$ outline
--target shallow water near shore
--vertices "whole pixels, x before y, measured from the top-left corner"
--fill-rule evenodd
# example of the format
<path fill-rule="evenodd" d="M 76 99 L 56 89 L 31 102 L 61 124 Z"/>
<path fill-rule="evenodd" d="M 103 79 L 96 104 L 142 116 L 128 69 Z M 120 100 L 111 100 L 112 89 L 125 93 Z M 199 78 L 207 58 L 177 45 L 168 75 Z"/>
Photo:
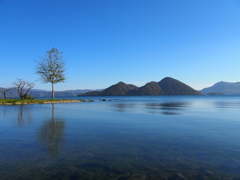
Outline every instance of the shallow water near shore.
<path fill-rule="evenodd" d="M 124 97 L 75 97 L 75 99 L 93 99 L 95 102 L 89 102 L 58 104 L 43 104 L 0 106 L 0 179 L 167 179 L 171 180 L 178 179 L 240 179 L 240 96 L 126 96 Z M 104 98 L 108 101 L 98 101 Z"/>

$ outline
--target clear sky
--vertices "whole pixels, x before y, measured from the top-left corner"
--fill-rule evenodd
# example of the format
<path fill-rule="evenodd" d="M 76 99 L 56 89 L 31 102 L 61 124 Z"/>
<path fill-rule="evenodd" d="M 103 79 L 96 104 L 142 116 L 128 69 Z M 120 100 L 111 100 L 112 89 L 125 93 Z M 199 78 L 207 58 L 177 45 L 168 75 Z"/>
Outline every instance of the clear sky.
<path fill-rule="evenodd" d="M 66 61 L 66 72 L 68 79 L 66 83 L 55 84 L 55 90 L 82 89 L 93 89 L 106 88 L 121 81 L 139 86 L 151 81 L 159 81 L 165 77 L 171 77 L 179 80 L 198 90 L 212 85 L 220 81 L 235 82 L 240 81 L 240 0 L 130 0 L 0 0 L 0 87 L 10 87 L 15 80 L 19 78 L 35 83 L 35 89 L 51 90 L 51 83 L 44 84 L 40 81 L 35 81 L 40 78 L 35 72 L 35 60 L 39 60 L 49 50 L 54 47 L 64 52 L 63 56 Z"/>

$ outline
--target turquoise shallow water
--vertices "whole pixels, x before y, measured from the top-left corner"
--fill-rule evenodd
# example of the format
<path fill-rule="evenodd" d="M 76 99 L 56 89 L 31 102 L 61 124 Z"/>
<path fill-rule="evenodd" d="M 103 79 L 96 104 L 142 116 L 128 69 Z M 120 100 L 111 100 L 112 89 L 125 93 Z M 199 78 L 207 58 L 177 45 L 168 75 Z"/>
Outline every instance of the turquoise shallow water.
<path fill-rule="evenodd" d="M 57 104 L 45 104 L 0 106 L 0 179 L 167 179 L 171 180 L 178 179 L 240 179 L 240 96 L 143 96 L 139 97 L 128 96 L 124 97 L 74 97 L 78 99 L 94 99 L 94 102 Z M 104 98 L 108 101 L 98 101 Z"/>

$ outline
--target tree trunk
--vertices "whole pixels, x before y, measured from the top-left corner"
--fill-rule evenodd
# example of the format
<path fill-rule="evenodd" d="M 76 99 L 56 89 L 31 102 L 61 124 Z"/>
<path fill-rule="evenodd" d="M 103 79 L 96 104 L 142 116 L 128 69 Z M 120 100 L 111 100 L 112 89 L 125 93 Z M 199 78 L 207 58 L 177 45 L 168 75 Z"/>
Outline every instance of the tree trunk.
<path fill-rule="evenodd" d="M 4 96 L 6 100 L 7 98 L 6 91 L 4 91 Z"/>
<path fill-rule="evenodd" d="M 24 96 L 22 95 L 20 95 L 21 100 L 24 100 Z"/>
<path fill-rule="evenodd" d="M 54 99 L 54 84 L 52 82 L 52 99 Z"/>

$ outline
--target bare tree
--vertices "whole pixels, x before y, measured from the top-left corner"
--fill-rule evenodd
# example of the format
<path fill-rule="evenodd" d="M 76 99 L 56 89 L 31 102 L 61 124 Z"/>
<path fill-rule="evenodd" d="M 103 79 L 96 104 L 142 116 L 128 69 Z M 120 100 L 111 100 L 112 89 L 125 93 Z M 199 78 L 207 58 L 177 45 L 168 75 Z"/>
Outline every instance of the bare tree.
<path fill-rule="evenodd" d="M 4 93 L 4 96 L 6 100 L 7 98 L 6 92 L 11 90 L 13 88 L 7 89 L 6 89 L 0 93 Z"/>
<path fill-rule="evenodd" d="M 42 79 L 44 83 L 46 83 L 50 82 L 52 85 L 52 99 L 54 99 L 54 84 L 56 84 L 60 82 L 64 82 L 66 81 L 65 70 L 65 61 L 63 60 L 62 53 L 64 52 L 57 51 L 59 50 L 53 47 L 51 50 L 47 51 L 45 57 L 42 57 L 40 61 L 37 61 L 36 72 L 38 74 L 40 74 L 41 78 Z"/>
<path fill-rule="evenodd" d="M 17 79 L 17 81 L 12 84 L 17 87 L 15 88 L 18 92 L 19 95 L 22 100 L 24 100 L 27 96 L 30 91 L 34 86 L 35 85 L 34 83 L 25 81 L 21 79 Z"/>

